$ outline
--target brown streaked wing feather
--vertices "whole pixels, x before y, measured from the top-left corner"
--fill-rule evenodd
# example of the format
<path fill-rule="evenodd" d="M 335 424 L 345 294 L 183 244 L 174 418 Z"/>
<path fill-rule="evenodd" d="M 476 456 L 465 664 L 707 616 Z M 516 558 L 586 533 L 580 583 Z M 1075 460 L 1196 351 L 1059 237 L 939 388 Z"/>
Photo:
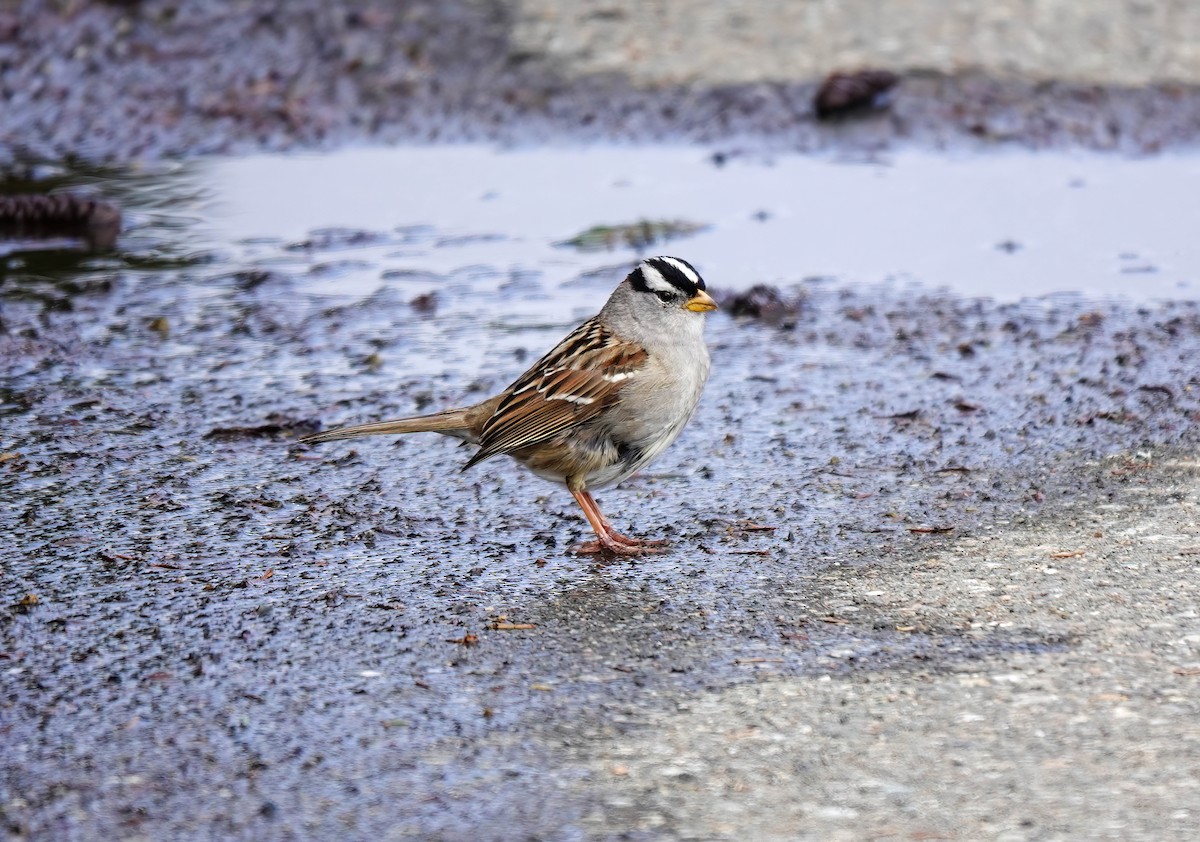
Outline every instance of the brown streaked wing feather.
<path fill-rule="evenodd" d="M 648 354 L 640 345 L 622 341 L 594 319 L 585 322 L 509 387 L 492 417 L 484 423 L 480 436 L 480 450 L 468 463 L 467 467 L 492 455 L 506 453 L 544 441 L 565 430 L 589 420 L 612 402 L 629 375 L 635 373 L 646 361 Z"/>

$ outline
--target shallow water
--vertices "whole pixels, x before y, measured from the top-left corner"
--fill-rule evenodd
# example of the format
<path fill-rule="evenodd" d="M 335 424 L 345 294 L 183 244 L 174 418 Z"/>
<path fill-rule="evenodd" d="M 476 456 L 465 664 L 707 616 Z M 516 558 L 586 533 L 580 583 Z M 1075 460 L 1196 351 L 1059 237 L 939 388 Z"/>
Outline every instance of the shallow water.
<path fill-rule="evenodd" d="M 1175 153 L 1142 160 L 1090 154 L 1011 152 L 988 155 L 949 155 L 909 151 L 853 160 L 824 156 L 743 154 L 692 147 L 571 147 L 510 150 L 465 146 L 361 148 L 320 155 L 269 155 L 207 160 L 149 170 L 74 172 L 48 168 L 47 186 L 85 185 L 120 202 L 127 209 L 127 230 L 120 244 L 126 257 L 214 258 L 222 270 L 264 269 L 302 276 L 304 290 L 314 295 L 359 297 L 388 288 L 414 293 L 437 289 L 449 277 L 490 278 L 489 286 L 556 288 L 589 272 L 627 265 L 639 255 L 632 247 L 583 252 L 560 244 L 592 226 L 679 219 L 706 226 L 697 234 L 646 249 L 681 253 L 701 267 L 713 286 L 727 289 L 820 278 L 847 285 L 908 284 L 1006 301 L 1055 293 L 1140 300 L 1195 297 L 1200 286 L 1200 242 L 1193 235 L 1200 217 L 1193 198 L 1200 190 L 1200 156 Z M 553 293 L 586 310 L 595 298 L 589 291 L 576 296 Z"/>
<path fill-rule="evenodd" d="M 466 400 L 464 388 L 497 371 L 512 377 L 598 306 L 641 253 L 674 253 L 697 264 L 713 288 L 738 290 L 762 283 L 861 292 L 866 301 L 945 290 L 955 297 L 1017 302 L 1037 313 L 1066 297 L 1099 304 L 1193 298 L 1200 283 L 1200 244 L 1193 196 L 1200 195 L 1200 157 L 1176 154 L 1138 160 L 1090 154 L 1036 153 L 945 155 L 908 151 L 867 159 L 741 153 L 693 147 L 578 147 L 515 149 L 465 145 L 352 149 L 321 155 L 265 155 L 123 169 L 80 170 L 46 165 L 34 172 L 43 188 L 87 187 L 126 209 L 126 229 L 115 252 L 91 254 L 52 243 L 0 243 L 0 302 L 9 328 L 35 323 L 47 311 L 71 309 L 78 295 L 115 289 L 106 306 L 111 318 L 171 335 L 156 353 L 165 359 L 214 362 L 206 376 L 259 394 L 349 398 L 363 393 L 355 374 L 380 372 L 384 381 L 433 375 L 452 387 L 440 400 Z M 343 308 L 355 339 L 341 349 L 325 338 L 311 358 L 278 353 L 276 335 L 253 336 L 254 313 L 265 313 L 295 336 L 329 308 Z M 630 224 L 642 220 L 678 220 L 703 226 L 697 233 L 638 249 L 619 241 L 609 249 L 581 250 L 564 243 L 596 226 Z M 243 332 L 236 353 L 194 337 L 193 328 L 222 321 L 230 312 L 247 314 L 231 328 Z M 129 376 L 107 363 L 83 367 L 80 375 L 99 385 Z M 82 336 L 104 337 L 110 328 L 84 322 Z M 0 412 L 21 412 L 21 405 L 5 400 Z M 841 347 L 811 353 L 847 355 Z"/>
<path fill-rule="evenodd" d="M 298 318 L 319 308 L 362 304 L 372 312 L 378 344 L 387 343 L 401 321 L 409 326 L 405 371 L 473 377 L 488 356 L 544 351 L 567 327 L 593 312 L 641 253 L 674 253 L 693 261 L 714 289 L 745 289 L 760 283 L 921 292 L 941 288 L 956 296 L 1011 301 L 1066 294 L 1099 301 L 1190 299 L 1200 290 L 1200 242 L 1194 235 L 1200 216 L 1192 197 L 1200 193 L 1200 156 L 1175 154 L 1137 160 L 1092 154 L 1014 152 L 979 156 L 909 151 L 858 159 L 792 154 L 765 155 L 691 147 L 578 147 L 509 149 L 465 146 L 360 148 L 319 155 L 261 155 L 140 168 L 81 171 L 52 166 L 39 169 L 43 187 L 85 186 L 126 209 L 126 228 L 116 253 L 94 255 L 31 244 L 0 244 L 8 254 L 0 292 L 13 314 L 21 299 L 61 309 L 74 294 L 123 271 L 123 277 L 159 287 L 178 313 L 195 312 L 200 300 L 252 288 Z M 643 220 L 695 223 L 699 232 L 639 249 L 619 241 L 611 248 L 580 250 L 564 243 L 598 225 L 627 225 Z"/>
<path fill-rule="evenodd" d="M 651 249 L 684 253 L 703 269 L 713 286 L 743 288 L 756 283 L 791 283 L 807 277 L 829 277 L 842 284 L 911 283 L 1006 301 L 1058 292 L 1139 299 L 1193 297 L 1200 288 L 1200 242 L 1193 236 L 1200 216 L 1193 197 L 1200 192 L 1200 158 L 1181 154 L 1142 159 L 1048 153 L 949 156 L 910 151 L 860 161 L 797 155 L 734 155 L 687 147 L 498 150 L 474 146 L 426 148 L 357 149 L 324 156 L 267 156 L 207 162 L 196 175 L 211 185 L 213 198 L 205 217 L 217 242 L 239 245 L 235 256 L 255 263 L 280 260 L 261 238 L 300 239 L 313 229 L 339 225 L 383 234 L 428 226 L 427 242 L 388 242 L 340 250 L 339 259 L 369 262 L 315 279 L 306 287 L 314 293 L 365 293 L 382 286 L 380 272 L 414 267 L 447 274 L 475 264 L 541 274 L 552 286 L 588 270 L 635 259 L 633 250 L 583 254 L 554 246 L 593 225 L 680 218 L 710 226 L 684 241 Z"/>

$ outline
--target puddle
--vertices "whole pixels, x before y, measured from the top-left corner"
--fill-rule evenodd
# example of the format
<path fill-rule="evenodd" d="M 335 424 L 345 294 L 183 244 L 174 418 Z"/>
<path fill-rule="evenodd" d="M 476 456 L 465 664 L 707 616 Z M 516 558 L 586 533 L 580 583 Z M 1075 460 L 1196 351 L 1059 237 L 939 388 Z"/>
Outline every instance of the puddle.
<path fill-rule="evenodd" d="M 181 316 L 198 300 L 252 293 L 296 317 L 330 306 L 364 306 L 383 344 L 401 321 L 411 325 L 406 364 L 411 371 L 474 376 L 486 355 L 519 355 L 552 342 L 567 327 L 593 312 L 640 253 L 678 252 L 700 267 L 713 288 L 742 289 L 761 283 L 949 290 L 953 295 L 1011 301 L 1063 292 L 1101 301 L 1194 298 L 1200 279 L 1200 243 L 1194 236 L 1198 213 L 1191 198 L 1200 190 L 1200 156 L 1175 154 L 1137 160 L 1090 154 L 1011 152 L 984 156 L 910 151 L 860 160 L 792 154 L 760 155 L 691 147 L 585 147 L 514 149 L 465 146 L 360 148 L 319 155 L 264 155 L 127 169 L 36 166 L 24 181 L 7 183 L 6 192 L 82 187 L 123 207 L 127 226 L 118 251 L 92 254 L 57 243 L 0 243 L 0 294 L 10 324 L 23 322 L 16 305 L 69 310 L 74 295 L 108 291 L 116 271 L 125 282 L 160 289 Z M 611 235 L 612 248 L 596 248 L 595 232 L 631 225 L 648 237 Z"/>
<path fill-rule="evenodd" d="M 354 150 L 325 156 L 269 156 L 210 162 L 204 174 L 215 194 L 209 220 L 219 241 L 246 244 L 246 237 L 298 240 L 317 228 L 333 225 L 383 232 L 431 226 L 430 243 L 384 242 L 353 250 L 372 257 L 382 271 L 415 263 L 427 270 L 446 273 L 473 264 L 541 271 L 551 283 L 637 256 L 631 249 L 581 254 L 554 246 L 598 225 L 682 217 L 709 227 L 668 246 L 702 266 L 714 286 L 743 288 L 756 283 L 789 283 L 817 275 L 851 285 L 898 281 L 1008 301 L 1058 292 L 1139 299 L 1193 297 L 1200 283 L 1200 246 L 1193 234 L 1200 217 L 1192 198 L 1200 188 L 1200 157 L 1173 155 L 1137 160 L 1090 155 L 1010 153 L 987 156 L 944 156 L 909 151 L 862 163 L 807 156 L 717 156 L 692 147 L 506 150 L 459 147 Z M 349 268 L 335 278 L 318 278 L 305 287 L 315 293 L 365 293 L 379 286 L 379 271 Z M 241 255 L 251 260 L 272 260 L 256 248 Z"/>
<path fill-rule="evenodd" d="M 1170 155 L 1138 160 L 1090 155 L 1011 153 L 975 157 L 908 152 L 859 162 L 799 155 L 753 156 L 688 147 L 551 148 L 516 150 L 463 146 L 355 149 L 333 154 L 210 159 L 143 170 L 74 170 L 46 167 L 21 187 L 84 187 L 122 206 L 129 224 L 117 251 L 95 253 L 18 244 L 0 252 L 0 316 L 11 335 L 34 337 L 49 313 L 68 311 L 79 341 L 110 349 L 93 360 L 77 349 L 76 375 L 88 384 L 146 389 L 168 376 L 189 382 L 187 401 L 209 389 L 245 391 L 204 429 L 259 429 L 285 398 L 305 402 L 328 423 L 468 401 L 502 385 L 600 304 L 639 253 L 618 236 L 611 251 L 563 246 L 581 234 L 642 220 L 675 222 L 644 227 L 676 238 L 647 250 L 677 252 L 698 264 L 714 288 L 744 289 L 758 283 L 805 284 L 811 292 L 865 289 L 864 300 L 903 300 L 911 289 L 941 287 L 962 298 L 1027 299 L 1058 293 L 1096 302 L 1191 298 L 1200 267 L 1193 196 L 1200 190 L 1200 156 Z M 884 316 L 861 307 L 835 332 L 855 342 L 807 343 L 805 366 L 840 365 L 896 331 Z M 49 362 L 16 356 L 9 370 L 15 380 L 0 398 L 0 415 L 24 414 Z M 1182 377 L 1163 362 L 1145 388 L 1174 397 Z M 902 401 L 876 407 L 878 416 L 902 418 L 912 407 Z M 418 402 L 392 405 L 400 385 L 421 389 Z M 1023 304 L 1053 321 L 1053 299 Z M 980 410 L 977 399 L 955 403 L 962 414 Z M 730 341 L 713 319 L 710 343 Z M 1120 418 L 1108 406 L 1095 406 L 1095 418 Z M 957 375 L 938 372 L 956 390 Z"/>
<path fill-rule="evenodd" d="M 45 186 L 86 186 L 122 203 L 130 217 L 121 259 L 53 264 L 62 271 L 113 268 L 115 264 L 154 270 L 196 262 L 204 252 L 239 270 L 280 272 L 295 276 L 309 295 L 362 297 L 386 288 L 429 291 L 449 276 L 533 293 L 597 273 L 603 286 L 639 253 L 617 238 L 615 249 L 568 249 L 562 245 L 600 226 L 680 219 L 698 229 L 643 251 L 678 251 L 703 268 L 713 287 L 738 288 L 818 277 L 849 285 L 912 284 L 1005 301 L 1056 293 L 1141 300 L 1194 297 L 1200 281 L 1200 245 L 1192 234 L 1200 217 L 1192 198 L 1200 187 L 1200 158 L 1183 154 L 1135 160 L 1088 154 L 1010 152 L 993 155 L 941 155 L 911 151 L 857 161 L 799 155 L 742 155 L 690 147 L 614 147 L 505 150 L 469 145 L 355 149 L 329 154 L 210 159 L 150 172 L 50 170 Z M 571 298 L 572 307 L 594 307 L 595 293 L 590 288 Z"/>

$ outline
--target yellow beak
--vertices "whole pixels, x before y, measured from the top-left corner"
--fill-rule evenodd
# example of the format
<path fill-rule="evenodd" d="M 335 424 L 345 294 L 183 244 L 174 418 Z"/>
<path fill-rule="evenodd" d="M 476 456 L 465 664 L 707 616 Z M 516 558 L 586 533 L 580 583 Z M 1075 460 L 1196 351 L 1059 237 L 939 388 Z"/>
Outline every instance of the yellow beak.
<path fill-rule="evenodd" d="M 701 290 L 689 299 L 685 305 L 685 309 L 695 312 L 704 312 L 718 309 L 718 305 L 715 300 L 708 295 L 705 291 Z"/>

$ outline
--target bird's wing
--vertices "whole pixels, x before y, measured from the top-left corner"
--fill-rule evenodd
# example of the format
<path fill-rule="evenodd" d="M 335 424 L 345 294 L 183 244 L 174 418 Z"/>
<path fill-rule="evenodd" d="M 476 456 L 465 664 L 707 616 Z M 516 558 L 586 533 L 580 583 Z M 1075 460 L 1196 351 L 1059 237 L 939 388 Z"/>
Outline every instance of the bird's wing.
<path fill-rule="evenodd" d="M 465 467 L 494 455 L 506 453 L 544 441 L 563 431 L 587 421 L 611 404 L 624 384 L 639 373 L 650 355 L 639 344 L 622 340 L 593 318 L 584 323 L 510 386 L 491 417 L 484 423 L 479 438 L 480 449 Z"/>

